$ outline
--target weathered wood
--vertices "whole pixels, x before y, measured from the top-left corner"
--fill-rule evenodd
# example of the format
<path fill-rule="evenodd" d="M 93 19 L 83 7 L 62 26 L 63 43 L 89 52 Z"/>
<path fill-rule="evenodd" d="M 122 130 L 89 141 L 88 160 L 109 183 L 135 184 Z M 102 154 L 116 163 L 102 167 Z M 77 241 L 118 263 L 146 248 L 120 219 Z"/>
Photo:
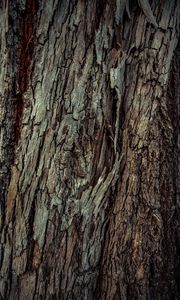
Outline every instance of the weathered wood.
<path fill-rule="evenodd" d="M 178 165 L 178 114 L 177 109 L 179 98 L 179 5 L 177 1 L 165 2 L 164 6 L 157 1 L 140 1 L 141 7 L 129 1 L 100 0 L 86 1 L 78 0 L 12 1 L 3 1 L 0 5 L 0 96 L 0 198 L 0 234 L 0 299 L 88 299 L 143 299 L 179 299 L 179 239 Z"/>

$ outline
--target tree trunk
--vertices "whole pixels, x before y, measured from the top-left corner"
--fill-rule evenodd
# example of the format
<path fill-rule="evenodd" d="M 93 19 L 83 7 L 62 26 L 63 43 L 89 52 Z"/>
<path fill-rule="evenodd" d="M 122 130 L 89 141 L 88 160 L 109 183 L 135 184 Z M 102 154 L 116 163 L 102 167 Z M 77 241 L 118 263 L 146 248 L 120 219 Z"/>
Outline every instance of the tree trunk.
<path fill-rule="evenodd" d="M 180 73 L 179 18 L 179 0 L 150 1 L 145 0 L 133 1 L 111 0 L 44 0 L 3 0 L 0 4 L 0 94 L 1 98 L 0 123 L 0 199 L 0 240 L 0 298 L 11 300 L 59 299 L 146 300 L 180 300 L 179 250 L 180 246 L 179 225 L 178 178 L 178 116 Z"/>

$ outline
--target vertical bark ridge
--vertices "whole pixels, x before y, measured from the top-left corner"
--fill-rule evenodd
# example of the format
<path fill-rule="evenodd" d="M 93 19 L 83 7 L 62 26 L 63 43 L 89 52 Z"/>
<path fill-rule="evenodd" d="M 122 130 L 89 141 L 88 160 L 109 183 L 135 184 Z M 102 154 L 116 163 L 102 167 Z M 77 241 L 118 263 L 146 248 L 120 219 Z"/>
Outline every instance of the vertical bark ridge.
<path fill-rule="evenodd" d="M 180 43 L 178 42 L 173 58 L 172 62 L 168 88 L 168 109 L 172 124 L 174 129 L 172 143 L 173 143 L 172 164 L 171 170 L 174 189 L 174 195 L 173 193 L 174 200 L 174 204 L 172 208 L 172 213 L 169 218 L 169 222 L 173 229 L 174 233 L 174 239 L 175 247 L 174 251 L 176 251 L 175 266 L 175 272 L 177 285 L 178 293 L 180 292 L 179 288 L 180 284 L 179 278 L 180 278 L 179 274 L 180 264 L 180 253 L 179 255 L 180 239 L 179 231 L 180 225 L 178 220 L 178 216 L 176 222 L 173 220 L 179 215 L 180 205 L 179 199 L 180 191 L 179 180 L 180 172 L 178 159 L 179 143 L 179 126 L 178 121 L 179 123 L 180 110 L 179 106 L 180 100 L 180 91 L 179 87 L 180 81 Z"/>
<path fill-rule="evenodd" d="M 171 119 L 168 107 L 168 98 L 167 94 L 168 76 L 170 69 L 169 59 L 163 61 L 164 52 L 171 61 L 178 40 L 178 36 L 174 39 L 175 30 L 170 30 L 165 33 L 158 30 L 150 35 L 150 28 L 143 32 L 143 38 L 139 38 L 142 33 L 138 25 L 135 37 L 130 43 L 136 46 L 127 59 L 127 65 L 125 71 L 126 82 L 131 82 L 130 86 L 125 95 L 124 107 L 125 115 L 122 137 L 122 152 L 126 153 L 126 162 L 123 176 L 119 184 L 119 189 L 108 230 L 105 248 L 102 259 L 99 293 L 99 299 L 152 299 L 158 298 L 170 299 L 178 294 L 177 288 L 178 284 L 175 263 L 178 259 L 176 252 L 176 233 L 178 226 L 173 215 L 176 201 L 175 188 L 173 180 L 174 149 L 173 138 L 175 128 Z M 174 4 L 174 11 L 176 15 L 175 24 L 179 17 Z M 134 76 L 130 77 L 129 74 L 133 74 L 134 69 Z M 142 69 L 142 61 L 144 66 Z"/>
<path fill-rule="evenodd" d="M 3 181 L 1 185 L 1 190 L 4 192 L 1 195 L 2 216 L 2 228 L 1 241 L 8 239 L 5 247 L 5 245 L 1 247 L 1 262 L 4 260 L 4 270 L 1 263 L 1 271 L 6 275 L 1 280 L 1 297 L 4 299 L 10 296 L 11 288 L 18 283 L 18 278 L 13 279 L 11 264 L 13 260 L 13 235 L 17 233 L 19 229 L 15 230 L 16 197 L 18 193 L 18 185 L 19 173 L 14 164 L 16 163 L 16 145 L 20 137 L 21 120 L 23 111 L 23 100 L 24 94 L 27 90 L 29 83 L 29 78 L 33 47 L 33 43 L 35 23 L 35 18 L 37 7 L 37 1 L 27 1 L 24 3 L 18 3 L 18 1 L 3 1 L 2 13 L 6 19 L 6 23 L 4 22 L 7 26 L 5 30 L 7 45 L 6 44 L 7 62 L 3 54 L 3 58 L 6 64 L 3 81 L 4 83 L 4 90 L 2 93 L 4 97 L 4 110 L 5 108 L 4 119 L 1 128 L 1 135 L 5 130 L 4 143 L 1 143 L 1 158 L 2 160 L 4 155 L 4 167 L 6 168 L 5 172 L 2 172 Z M 17 290 L 14 295 L 18 297 Z M 3 198 L 7 200 L 3 202 Z M 2 42 L 4 37 L 1 37 Z M 6 153 L 3 152 L 5 148 Z"/>

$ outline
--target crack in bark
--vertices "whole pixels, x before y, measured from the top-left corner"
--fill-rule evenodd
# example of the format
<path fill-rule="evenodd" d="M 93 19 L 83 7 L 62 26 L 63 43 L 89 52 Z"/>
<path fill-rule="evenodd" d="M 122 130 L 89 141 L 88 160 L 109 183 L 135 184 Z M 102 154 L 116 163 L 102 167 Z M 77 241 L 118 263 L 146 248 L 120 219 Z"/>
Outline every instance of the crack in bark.
<path fill-rule="evenodd" d="M 24 103 L 24 95 L 28 88 L 29 84 L 30 75 L 32 64 L 31 66 L 32 61 L 34 44 L 35 33 L 36 21 L 36 17 L 38 9 L 38 0 L 26 0 L 26 4 L 25 9 L 22 13 L 20 20 L 20 39 L 19 44 L 17 48 L 18 52 L 17 56 L 18 78 L 18 91 L 16 94 L 16 102 L 15 125 L 15 143 L 17 144 L 19 140 L 21 133 L 21 125 Z"/>

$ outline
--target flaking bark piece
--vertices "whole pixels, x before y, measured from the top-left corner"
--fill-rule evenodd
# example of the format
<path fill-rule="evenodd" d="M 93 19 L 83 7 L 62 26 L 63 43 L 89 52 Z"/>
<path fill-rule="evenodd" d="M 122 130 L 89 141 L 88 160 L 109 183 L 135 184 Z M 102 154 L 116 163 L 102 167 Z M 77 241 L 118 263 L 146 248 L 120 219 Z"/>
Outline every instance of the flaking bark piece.
<path fill-rule="evenodd" d="M 127 0 L 126 3 L 126 11 L 128 15 L 129 19 L 131 19 L 130 11 L 129 6 L 129 0 Z"/>
<path fill-rule="evenodd" d="M 118 26 L 121 22 L 122 24 L 123 14 L 124 16 L 125 7 L 127 10 L 126 5 L 127 0 L 116 0 L 116 8 L 115 17 L 116 23 Z"/>
<path fill-rule="evenodd" d="M 154 16 L 152 11 L 148 0 L 138 0 L 139 2 L 139 4 L 143 11 L 149 22 L 155 26 L 157 29 L 158 25 L 157 22 L 155 18 L 155 16 Z"/>

